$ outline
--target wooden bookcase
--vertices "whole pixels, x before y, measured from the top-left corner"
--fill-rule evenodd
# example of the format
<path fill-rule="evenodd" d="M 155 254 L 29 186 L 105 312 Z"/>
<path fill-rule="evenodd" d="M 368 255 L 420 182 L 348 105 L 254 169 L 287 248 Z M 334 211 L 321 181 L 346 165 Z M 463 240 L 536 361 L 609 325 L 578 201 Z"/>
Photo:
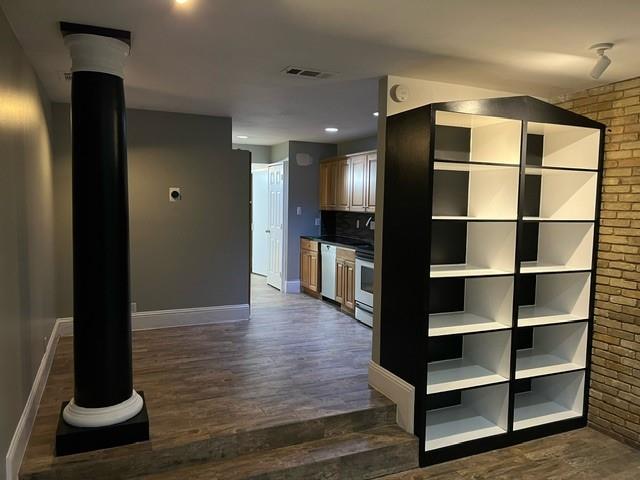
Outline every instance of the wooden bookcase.
<path fill-rule="evenodd" d="M 422 466 L 457 458 L 586 425 L 595 278 L 595 260 L 598 229 L 604 134 L 604 125 L 528 96 L 472 101 L 437 103 L 404 112 L 387 118 L 380 335 L 380 365 L 415 386 L 414 433 L 419 437 Z"/>

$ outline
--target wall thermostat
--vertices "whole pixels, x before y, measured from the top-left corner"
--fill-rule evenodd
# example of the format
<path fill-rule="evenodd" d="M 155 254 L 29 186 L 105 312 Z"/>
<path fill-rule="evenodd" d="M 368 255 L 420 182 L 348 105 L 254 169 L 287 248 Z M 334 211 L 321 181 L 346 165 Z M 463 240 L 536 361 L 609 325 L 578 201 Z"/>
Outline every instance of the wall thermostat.
<path fill-rule="evenodd" d="M 409 98 L 409 92 L 408 88 L 404 85 L 400 84 L 395 84 L 397 85 L 392 86 L 390 93 L 393 100 L 399 103 L 407 101 Z"/>
<path fill-rule="evenodd" d="M 170 187 L 169 190 L 169 201 L 172 202 L 178 201 L 182 199 L 182 197 L 181 192 L 179 187 Z"/>

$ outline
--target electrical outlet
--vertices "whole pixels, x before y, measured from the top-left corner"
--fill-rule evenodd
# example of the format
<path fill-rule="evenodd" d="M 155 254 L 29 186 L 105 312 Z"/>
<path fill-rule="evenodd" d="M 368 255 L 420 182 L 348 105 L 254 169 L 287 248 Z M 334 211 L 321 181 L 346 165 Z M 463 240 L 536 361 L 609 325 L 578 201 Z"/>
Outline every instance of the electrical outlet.
<path fill-rule="evenodd" d="M 320 226 L 321 224 L 321 218 L 315 218 L 315 226 Z"/>
<path fill-rule="evenodd" d="M 302 208 L 303 207 L 300 206 L 296 207 L 296 214 L 299 216 L 303 215 L 302 214 Z"/>
<path fill-rule="evenodd" d="M 182 198 L 181 191 L 179 187 L 170 187 L 169 190 L 169 201 L 172 202 L 180 201 Z"/>
<path fill-rule="evenodd" d="M 360 229 L 360 219 L 356 219 L 356 229 Z"/>
<path fill-rule="evenodd" d="M 371 230 L 375 230 L 375 221 L 372 220 L 369 224 L 370 231 Z"/>

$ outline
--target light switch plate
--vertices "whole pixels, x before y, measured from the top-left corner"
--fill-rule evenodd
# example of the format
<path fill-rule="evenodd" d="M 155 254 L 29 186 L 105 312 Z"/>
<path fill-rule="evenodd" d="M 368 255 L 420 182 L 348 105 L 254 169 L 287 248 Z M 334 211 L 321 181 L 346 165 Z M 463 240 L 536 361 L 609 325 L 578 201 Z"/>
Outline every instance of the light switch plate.
<path fill-rule="evenodd" d="M 315 226 L 320 226 L 321 224 L 321 219 L 319 218 L 315 218 Z"/>
<path fill-rule="evenodd" d="M 303 207 L 300 206 L 296 207 L 296 214 L 299 216 L 303 215 L 302 214 L 302 208 Z"/>

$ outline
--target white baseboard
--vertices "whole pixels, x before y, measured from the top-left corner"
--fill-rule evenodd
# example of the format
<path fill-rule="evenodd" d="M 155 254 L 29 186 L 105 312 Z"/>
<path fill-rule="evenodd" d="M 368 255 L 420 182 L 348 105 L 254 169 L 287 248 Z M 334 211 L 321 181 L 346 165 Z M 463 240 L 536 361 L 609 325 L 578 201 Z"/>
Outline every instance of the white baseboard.
<path fill-rule="evenodd" d="M 297 280 L 293 281 L 287 281 L 285 284 L 285 293 L 300 293 L 300 280 Z"/>
<path fill-rule="evenodd" d="M 26 449 L 38 408 L 49 374 L 58 341 L 61 336 L 73 336 L 73 318 L 58 318 L 55 323 L 29 395 L 6 455 L 6 480 L 17 480 L 20 466 Z M 142 330 L 223 323 L 249 319 L 250 313 L 250 308 L 248 304 L 233 305 L 154 311 L 132 313 L 132 330 Z"/>
<path fill-rule="evenodd" d="M 60 335 L 60 321 L 58 320 L 54 325 L 38 369 L 29 395 L 8 449 L 6 456 L 6 480 L 17 480 L 20 466 L 22 462 L 38 409 L 46 384 L 53 360 L 56 348 Z"/>
<path fill-rule="evenodd" d="M 415 387 L 390 372 L 370 359 L 368 371 L 368 384 L 394 402 L 397 406 L 397 411 L 396 420 L 399 426 L 409 433 L 414 434 L 414 416 L 415 394 Z"/>
<path fill-rule="evenodd" d="M 132 314 L 132 330 L 143 330 L 176 327 L 212 324 L 229 322 L 249 319 L 250 313 L 250 306 L 247 304 L 240 304 L 236 305 L 231 305 L 193 308 L 137 312 Z M 62 323 L 61 332 L 61 336 L 71 336 L 73 333 L 73 319 L 68 317 L 57 320 Z"/>

